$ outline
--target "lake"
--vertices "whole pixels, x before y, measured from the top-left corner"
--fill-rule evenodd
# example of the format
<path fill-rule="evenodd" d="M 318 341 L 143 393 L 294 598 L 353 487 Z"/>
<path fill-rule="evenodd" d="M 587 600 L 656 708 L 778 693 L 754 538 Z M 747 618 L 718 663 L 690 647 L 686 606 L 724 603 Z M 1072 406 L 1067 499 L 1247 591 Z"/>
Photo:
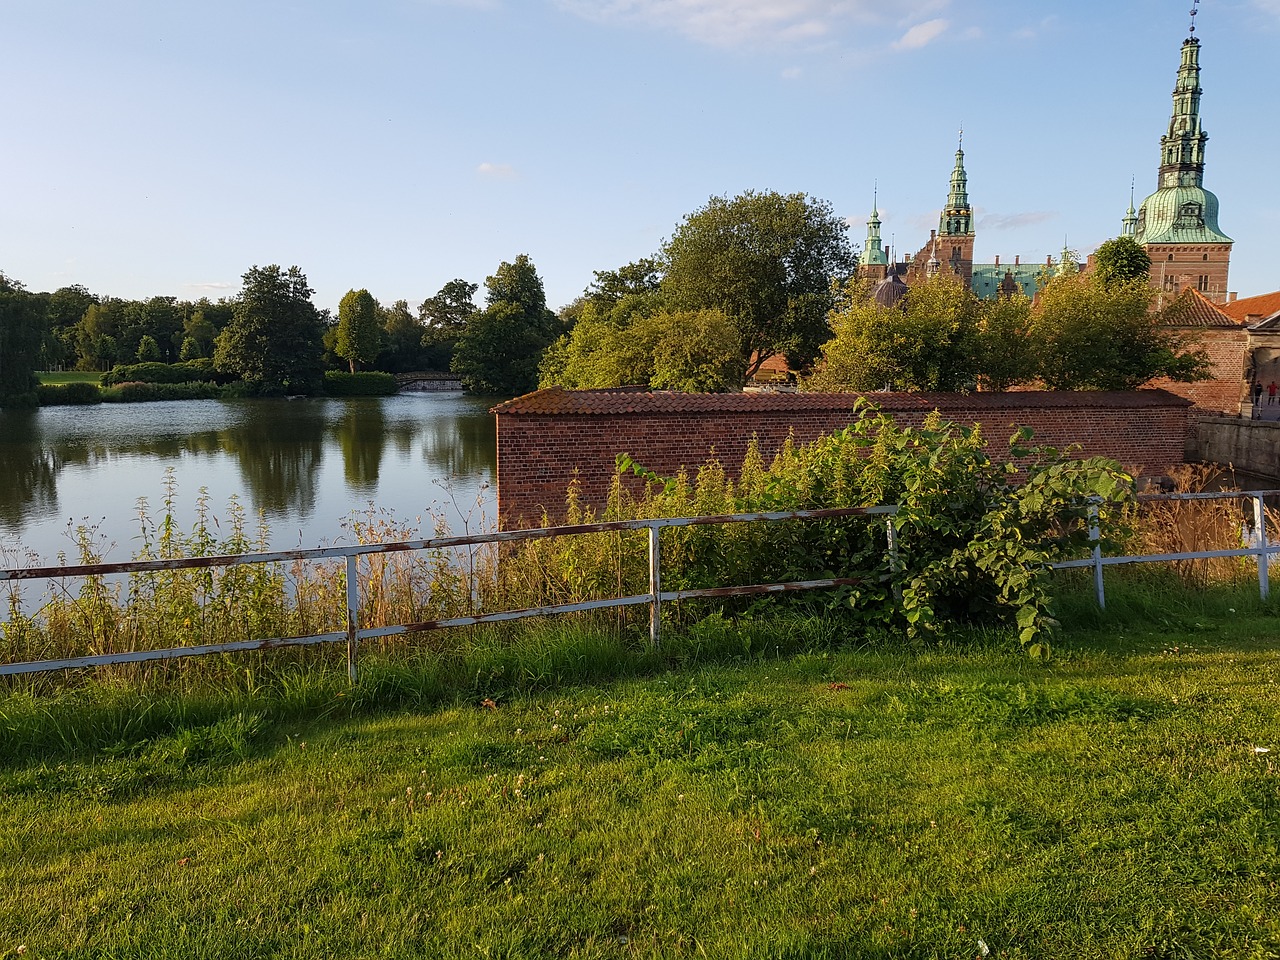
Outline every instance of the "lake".
<path fill-rule="evenodd" d="M 54 563 L 60 551 L 76 557 L 69 531 L 80 525 L 96 527 L 101 541 L 115 544 L 105 558 L 116 561 L 130 559 L 140 541 L 139 501 L 144 499 L 154 520 L 166 497 L 166 471 L 170 471 L 175 492 L 174 517 L 183 531 L 195 524 L 200 490 L 207 490 L 209 510 L 225 530 L 230 499 L 235 497 L 254 524 L 259 513 L 269 525 L 273 549 L 353 542 L 342 523 L 356 513 L 384 511 L 433 535 L 434 516 L 443 515 L 455 531 L 477 531 L 492 522 L 496 500 L 492 487 L 496 452 L 494 420 L 487 410 L 497 401 L 455 394 L 405 394 L 386 398 L 204 401 L 100 405 L 0 412 L 0 567 L 42 559 Z"/>

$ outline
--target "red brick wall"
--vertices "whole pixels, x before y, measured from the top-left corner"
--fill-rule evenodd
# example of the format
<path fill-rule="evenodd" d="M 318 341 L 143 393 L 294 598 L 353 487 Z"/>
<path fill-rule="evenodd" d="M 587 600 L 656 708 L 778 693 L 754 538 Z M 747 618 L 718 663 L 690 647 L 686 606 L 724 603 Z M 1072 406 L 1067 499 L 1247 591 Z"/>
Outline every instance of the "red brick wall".
<path fill-rule="evenodd" d="M 767 461 L 792 432 L 799 443 L 809 441 L 850 424 L 854 395 L 667 395 L 542 391 L 494 408 L 497 416 L 497 480 L 500 516 L 507 525 L 539 522 L 544 511 L 553 521 L 562 518 L 567 487 L 576 474 L 584 503 L 601 505 L 615 470 L 616 455 L 624 453 L 663 476 L 675 475 L 683 466 L 693 472 L 713 452 L 732 474 L 741 461 L 752 435 L 757 436 Z M 878 394 L 873 399 L 902 425 L 918 425 L 929 411 L 937 407 L 947 419 L 966 424 L 979 423 L 998 450 L 1018 425 L 1032 426 L 1038 443 L 1061 447 L 1081 443 L 1083 456 L 1108 455 L 1140 475 L 1157 476 L 1183 461 L 1189 404 L 1160 390 L 1129 393 L 1034 393 L 947 395 Z"/>
<path fill-rule="evenodd" d="M 1192 401 L 1199 409 L 1236 416 L 1240 413 L 1245 387 L 1244 379 L 1248 344 L 1248 332 L 1243 328 L 1215 327 L 1190 331 L 1190 337 L 1210 355 L 1210 379 L 1192 383 L 1180 383 L 1163 378 L 1151 381 L 1148 386 L 1165 390 Z"/>

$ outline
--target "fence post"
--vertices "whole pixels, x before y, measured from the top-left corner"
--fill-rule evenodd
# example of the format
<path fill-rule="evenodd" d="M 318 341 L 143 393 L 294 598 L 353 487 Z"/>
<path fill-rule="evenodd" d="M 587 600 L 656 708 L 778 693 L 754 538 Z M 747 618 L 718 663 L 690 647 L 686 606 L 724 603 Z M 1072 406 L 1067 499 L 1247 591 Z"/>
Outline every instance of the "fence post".
<path fill-rule="evenodd" d="M 894 516 L 891 514 L 887 516 L 886 529 L 890 571 L 892 578 L 894 595 L 900 601 L 902 596 L 901 586 L 897 579 L 900 568 L 899 561 L 898 540 Z"/>
<path fill-rule="evenodd" d="M 358 555 L 353 553 L 346 556 L 347 633 L 347 654 L 349 682 L 353 685 L 357 682 L 358 636 L 359 620 L 359 584 Z"/>
<path fill-rule="evenodd" d="M 1104 610 L 1106 605 L 1104 587 L 1102 557 L 1100 539 L 1099 508 L 1097 498 L 1092 498 L 1088 509 L 1089 523 L 1089 537 L 1093 544 L 1092 556 L 1096 598 L 1100 609 Z"/>
<path fill-rule="evenodd" d="M 1264 499 L 1262 495 L 1253 495 L 1254 515 L 1254 528 L 1258 541 L 1259 552 L 1257 556 L 1259 585 L 1261 599 L 1265 601 L 1269 596 L 1269 561 L 1270 557 L 1268 552 L 1269 542 L 1266 526 L 1266 520 Z"/>
<path fill-rule="evenodd" d="M 653 524 L 648 527 L 649 541 L 649 564 L 651 601 L 650 622 L 650 637 L 652 646 L 658 647 L 660 643 L 661 587 L 660 564 L 660 543 L 659 538 L 661 526 Z"/>

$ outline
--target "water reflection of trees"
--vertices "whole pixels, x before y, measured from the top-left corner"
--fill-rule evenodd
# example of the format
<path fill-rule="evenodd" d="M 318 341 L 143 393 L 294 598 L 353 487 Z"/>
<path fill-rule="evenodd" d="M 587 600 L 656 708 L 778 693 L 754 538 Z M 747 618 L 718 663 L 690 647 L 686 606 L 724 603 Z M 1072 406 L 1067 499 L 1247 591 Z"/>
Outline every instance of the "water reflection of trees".
<path fill-rule="evenodd" d="M 420 424 L 421 451 L 425 460 L 445 477 L 472 476 L 492 471 L 495 465 L 496 439 L 493 418 L 486 412 L 452 412 L 452 416 L 431 418 Z"/>
<path fill-rule="evenodd" d="M 24 521 L 49 515 L 57 511 L 57 478 L 61 468 L 57 452 L 43 443 L 37 423 L 38 414 L 32 411 L 12 411 L 0 415 L 0 519 L 7 525 L 20 527 Z"/>
<path fill-rule="evenodd" d="M 295 512 L 305 517 L 314 511 L 317 494 L 317 479 L 322 459 L 326 420 L 324 404 L 307 401 L 258 401 L 245 409 L 245 415 L 238 424 L 221 432 L 221 447 L 236 459 L 241 475 L 251 494 L 251 501 L 268 516 Z"/>
<path fill-rule="evenodd" d="M 377 400 L 351 400 L 346 402 L 343 416 L 337 422 L 333 431 L 342 449 L 345 481 L 354 491 L 371 492 L 376 489 L 386 440 L 386 421 L 381 402 Z"/>

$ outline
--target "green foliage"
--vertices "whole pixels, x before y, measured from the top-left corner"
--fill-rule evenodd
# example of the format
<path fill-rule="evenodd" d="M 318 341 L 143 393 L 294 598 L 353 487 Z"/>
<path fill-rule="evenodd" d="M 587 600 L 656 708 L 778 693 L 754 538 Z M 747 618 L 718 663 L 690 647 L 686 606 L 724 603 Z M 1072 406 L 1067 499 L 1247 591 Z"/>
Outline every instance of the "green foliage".
<path fill-rule="evenodd" d="M 113 386 L 127 382 L 159 384 L 170 384 L 200 382 L 227 383 L 233 378 L 214 369 L 212 362 L 207 357 L 175 364 L 155 363 L 145 363 L 117 366 L 101 376 L 102 386 Z"/>
<path fill-rule="evenodd" d="M 660 287 L 671 310 L 719 309 L 734 323 L 738 333 L 740 366 L 746 377 L 755 373 L 766 359 L 781 353 L 797 365 L 811 362 L 828 336 L 827 315 L 834 303 L 832 281 L 843 281 L 852 271 L 855 261 L 846 235 L 847 225 L 826 202 L 801 194 L 757 193 L 750 191 L 732 199 L 712 197 L 704 207 L 688 215 L 662 249 L 666 269 Z"/>
<path fill-rule="evenodd" d="M 141 336 L 136 354 L 139 363 L 160 362 L 162 357 L 158 343 L 150 334 Z"/>
<path fill-rule="evenodd" d="M 74 405 L 87 405 L 101 403 L 103 399 L 101 389 L 97 384 L 85 382 L 73 382 L 63 385 L 51 385 L 41 384 L 38 388 L 39 406 Z"/>
<path fill-rule="evenodd" d="M 1095 251 L 1092 259 L 1094 273 L 1107 286 L 1117 283 L 1124 283 L 1138 280 L 1149 281 L 1151 263 L 1150 258 L 1145 249 L 1130 236 L 1121 236 L 1104 242 Z"/>
<path fill-rule="evenodd" d="M 21 284 L 0 274 L 0 406 L 34 406 L 34 395 L 39 382 L 35 370 L 47 332 L 44 307 L 40 299 L 24 290 Z"/>
<path fill-rule="evenodd" d="M 547 308 L 542 282 L 528 256 L 521 253 L 513 263 L 502 262 L 494 275 L 486 279 L 487 307 L 469 315 L 455 346 L 450 368 L 460 375 L 465 389 L 476 393 L 508 396 L 535 390 L 538 380 L 538 366 L 544 351 L 561 333 L 556 315 Z"/>
<path fill-rule="evenodd" d="M 1089 539 L 1091 505 L 1105 534 L 1117 528 L 1122 506 L 1131 498 L 1132 481 L 1113 462 L 1098 458 L 1074 461 L 1053 448 L 1028 446 L 1030 431 L 1022 430 L 1010 440 L 1007 457 L 991 458 L 979 430 L 942 421 L 936 411 L 919 427 L 903 427 L 859 399 L 852 426 L 807 445 L 787 444 L 766 468 L 754 443 L 735 482 L 712 460 L 693 477 L 658 478 L 625 456 L 618 459 L 619 474 L 604 519 L 888 505 L 898 504 L 896 552 L 890 550 L 882 523 L 861 520 L 675 529 L 664 542 L 664 583 L 693 587 L 833 577 L 857 577 L 861 583 L 832 593 L 835 606 L 865 623 L 905 628 L 908 637 L 936 635 L 959 623 L 1001 624 L 1013 630 L 1032 654 L 1045 654 L 1053 625 L 1049 563 L 1085 553 Z M 569 571 L 560 596 L 575 594 L 575 584 L 621 580 L 643 571 L 643 543 L 628 548 L 642 551 L 591 564 L 587 547 L 575 542 L 572 555 L 546 556 L 553 546 L 528 546 L 525 552 L 543 554 L 528 566 Z M 621 479 L 631 472 L 646 482 L 643 496 L 633 500 Z M 583 519 L 570 494 L 570 515 Z"/>
<path fill-rule="evenodd" d="M 915 283 L 896 307 L 885 307 L 872 300 L 863 286 L 856 283 L 846 286 L 843 305 L 831 314 L 831 328 L 835 336 L 822 347 L 824 362 L 808 383 L 808 389 L 831 391 L 868 391 L 886 388 L 913 391 L 955 391 L 973 388 L 979 373 L 981 305 L 975 295 L 954 276 L 941 274 Z"/>
<path fill-rule="evenodd" d="M 295 266 L 283 271 L 278 265 L 251 268 L 243 277 L 244 286 L 234 305 L 232 320 L 218 336 L 214 360 L 218 370 L 238 375 L 253 393 L 264 395 L 312 393 L 319 388 L 322 371 L 323 319 L 311 301 L 312 291 L 304 274 Z"/>
<path fill-rule="evenodd" d="M 1151 309 L 1154 295 L 1144 274 L 1140 279 L 1104 281 L 1099 275 L 1068 275 L 1055 277 L 1041 290 L 1039 306 L 1032 319 L 1031 334 L 1038 351 L 1040 378 L 1052 389 L 1133 390 L 1157 376 L 1186 382 L 1205 378 L 1209 362 L 1203 350 L 1190 348 L 1182 335 L 1168 324 L 1169 314 Z"/>
<path fill-rule="evenodd" d="M 103 391 L 102 396 L 103 401 L 124 403 L 202 399 L 216 399 L 227 395 L 228 387 L 210 382 L 191 382 L 165 383 L 124 382 Z"/>
<path fill-rule="evenodd" d="M 977 347 L 977 370 L 984 388 L 999 391 L 1034 381 L 1038 375 L 1036 347 L 1031 331 L 1032 301 L 1022 293 L 980 302 L 978 313 L 979 333 Z"/>
<path fill-rule="evenodd" d="M 381 347 L 381 329 L 379 323 L 379 305 L 366 289 L 348 291 L 340 301 L 338 312 L 338 323 L 336 331 L 335 353 L 349 362 L 350 372 L 354 374 L 361 365 L 367 365 L 376 361 Z"/>
<path fill-rule="evenodd" d="M 371 371 L 352 373 L 341 371 L 324 371 L 324 392 L 330 396 L 341 397 L 370 397 L 395 395 L 398 388 L 396 378 L 390 373 Z"/>

